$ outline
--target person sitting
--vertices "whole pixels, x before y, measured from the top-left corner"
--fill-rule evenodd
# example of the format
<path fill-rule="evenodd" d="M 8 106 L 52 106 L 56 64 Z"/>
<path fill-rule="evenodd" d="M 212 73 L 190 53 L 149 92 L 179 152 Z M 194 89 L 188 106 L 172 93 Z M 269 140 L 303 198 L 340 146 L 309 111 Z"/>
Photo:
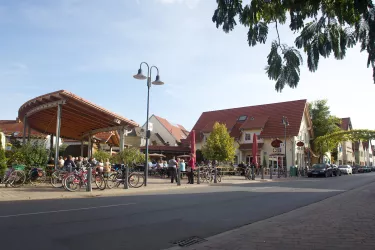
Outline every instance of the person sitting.
<path fill-rule="evenodd" d="M 73 168 L 76 169 L 77 167 L 73 160 L 72 161 L 72 157 L 70 154 L 67 158 L 67 159 L 64 163 L 64 167 L 66 171 L 71 172 L 72 172 Z"/>

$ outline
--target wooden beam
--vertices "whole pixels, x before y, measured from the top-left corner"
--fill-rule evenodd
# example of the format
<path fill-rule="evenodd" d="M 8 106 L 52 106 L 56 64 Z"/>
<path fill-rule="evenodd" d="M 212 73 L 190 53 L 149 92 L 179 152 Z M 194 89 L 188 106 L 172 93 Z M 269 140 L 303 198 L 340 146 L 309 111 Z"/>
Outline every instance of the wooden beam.
<path fill-rule="evenodd" d="M 82 135 L 82 139 L 90 135 L 90 134 L 93 135 L 103 132 L 117 131 L 118 130 L 124 129 L 128 126 L 117 126 L 113 127 L 109 127 L 93 130 L 87 132 Z"/>
<path fill-rule="evenodd" d="M 67 103 L 66 102 L 66 100 L 59 100 L 61 101 L 52 102 L 40 105 L 28 111 L 25 115 L 27 117 L 28 117 L 33 114 L 37 113 L 43 110 L 52 108 L 53 107 L 58 107 L 58 105 Z"/>

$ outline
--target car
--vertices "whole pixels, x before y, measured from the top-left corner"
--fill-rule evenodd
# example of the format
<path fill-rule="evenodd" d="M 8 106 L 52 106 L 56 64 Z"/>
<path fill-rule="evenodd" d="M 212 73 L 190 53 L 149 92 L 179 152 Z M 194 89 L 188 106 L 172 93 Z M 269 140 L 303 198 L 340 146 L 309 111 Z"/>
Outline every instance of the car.
<path fill-rule="evenodd" d="M 358 172 L 358 166 L 351 166 L 352 168 L 352 172 L 353 174 L 357 174 Z"/>
<path fill-rule="evenodd" d="M 341 165 L 338 167 L 340 171 L 344 174 L 348 174 L 349 176 L 349 174 L 353 174 L 353 170 L 351 166 L 347 165 Z"/>
<path fill-rule="evenodd" d="M 365 173 L 369 173 L 373 170 L 370 169 L 372 168 L 368 166 L 364 166 L 364 169 Z"/>
<path fill-rule="evenodd" d="M 337 165 L 333 164 L 331 164 L 332 171 L 334 176 L 341 176 L 342 174 L 342 173 L 338 167 Z"/>
<path fill-rule="evenodd" d="M 374 171 L 375 173 L 375 166 L 370 166 L 371 169 L 373 173 Z"/>
<path fill-rule="evenodd" d="M 315 164 L 308 170 L 307 175 L 308 177 L 321 176 L 328 177 L 332 177 L 333 175 L 332 167 L 329 164 L 323 163 L 319 164 Z"/>
<path fill-rule="evenodd" d="M 358 173 L 365 173 L 366 171 L 365 166 L 358 166 Z"/>

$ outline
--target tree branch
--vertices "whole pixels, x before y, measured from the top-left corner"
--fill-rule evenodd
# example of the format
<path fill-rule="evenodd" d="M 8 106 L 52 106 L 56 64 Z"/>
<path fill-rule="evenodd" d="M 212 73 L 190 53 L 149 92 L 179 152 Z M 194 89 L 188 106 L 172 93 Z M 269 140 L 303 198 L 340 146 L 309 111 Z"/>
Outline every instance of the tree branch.
<path fill-rule="evenodd" d="M 277 32 L 278 42 L 279 47 L 281 48 L 281 44 L 280 39 L 278 28 L 278 23 L 276 19 L 275 20 L 275 27 Z"/>

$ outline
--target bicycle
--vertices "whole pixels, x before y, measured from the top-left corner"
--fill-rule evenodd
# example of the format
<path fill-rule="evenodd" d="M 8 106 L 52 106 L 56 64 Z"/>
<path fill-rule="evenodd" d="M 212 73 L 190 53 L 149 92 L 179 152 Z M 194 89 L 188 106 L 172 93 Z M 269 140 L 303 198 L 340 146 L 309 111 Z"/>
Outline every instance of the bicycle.
<path fill-rule="evenodd" d="M 108 181 L 112 187 L 119 187 L 120 184 L 125 184 L 125 173 L 126 169 L 124 168 L 127 166 L 122 166 L 121 170 L 115 173 L 113 173 L 109 176 Z M 143 173 L 135 172 L 131 172 L 130 174 L 129 172 L 128 180 L 127 180 L 129 185 L 134 188 L 138 188 L 143 186 L 145 181 Z"/>
<path fill-rule="evenodd" d="M 23 170 L 25 169 L 25 166 L 19 165 L 15 166 L 14 166 L 8 170 L 2 178 L 0 176 L 0 183 L 4 183 L 6 186 L 6 188 L 9 184 L 12 187 L 16 188 L 21 186 L 25 183 L 26 179 L 26 176 Z"/>
<path fill-rule="evenodd" d="M 82 186 L 86 186 L 88 181 L 87 176 L 87 170 L 82 170 L 82 169 L 78 171 L 76 170 L 68 174 L 67 174 L 63 181 L 64 183 L 63 187 L 67 190 L 73 192 L 79 190 Z M 100 189 L 100 190 L 104 190 L 105 188 L 105 183 L 102 175 L 98 174 L 97 173 L 95 169 L 91 169 L 93 177 L 92 179 L 92 183 L 95 183 L 96 187 Z"/>
<path fill-rule="evenodd" d="M 31 184 L 35 185 L 43 183 L 45 183 L 47 178 L 45 170 L 43 168 L 39 168 L 35 167 L 31 169 L 30 170 L 28 173 L 28 180 Z"/>

